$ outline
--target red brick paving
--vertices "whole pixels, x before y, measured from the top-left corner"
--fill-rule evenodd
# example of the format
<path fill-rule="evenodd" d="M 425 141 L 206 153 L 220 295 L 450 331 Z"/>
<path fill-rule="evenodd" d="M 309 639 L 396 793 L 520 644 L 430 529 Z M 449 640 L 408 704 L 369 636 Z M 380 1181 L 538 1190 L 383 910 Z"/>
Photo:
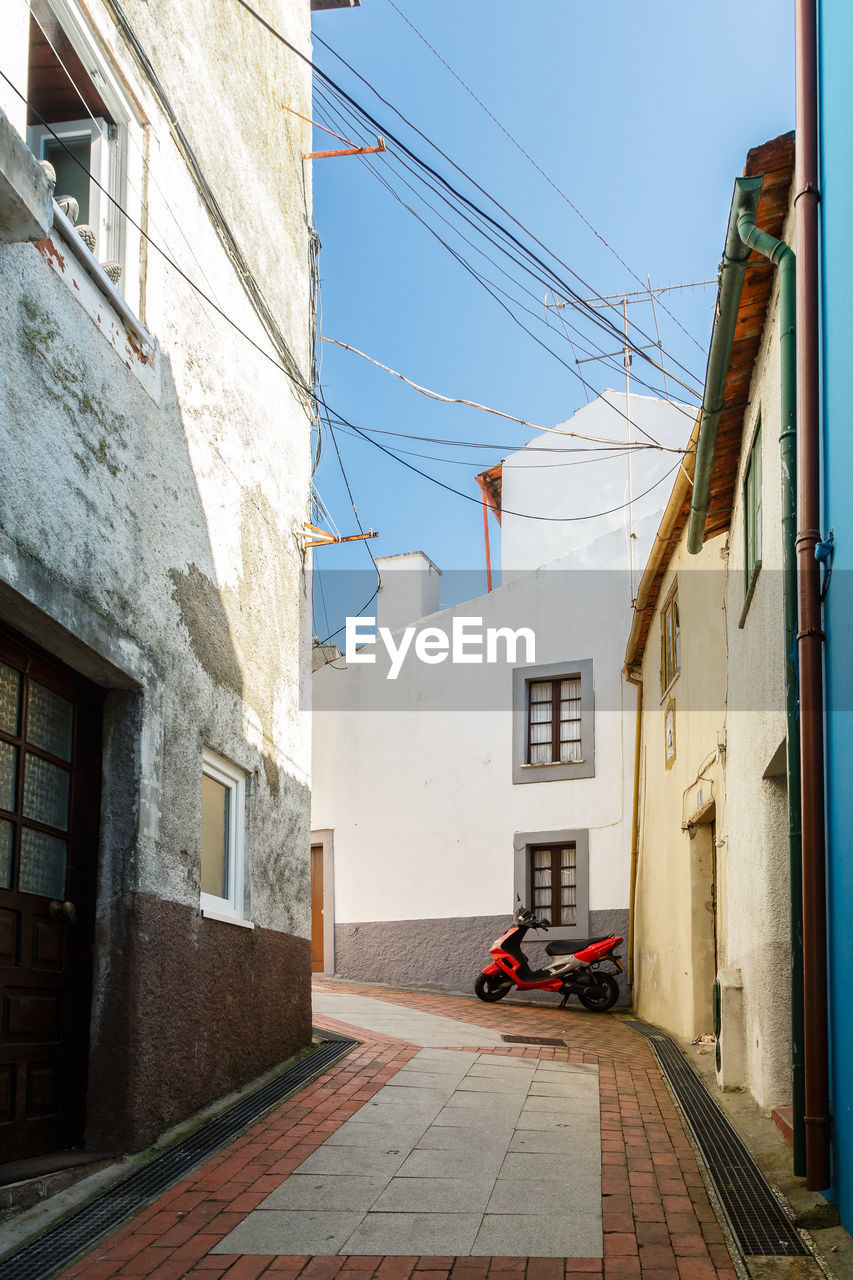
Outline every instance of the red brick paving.
<path fill-rule="evenodd" d="M 460 998 L 337 984 L 333 987 L 513 1034 L 566 1035 L 568 1048 L 470 1046 L 495 1055 L 590 1063 L 599 1066 L 601 1110 L 604 1258 L 326 1257 L 210 1254 L 210 1250 L 418 1051 L 416 1047 L 322 1017 L 320 1025 L 356 1034 L 362 1043 L 350 1054 L 179 1183 L 62 1274 L 62 1280 L 112 1280 L 126 1275 L 161 1280 L 226 1277 L 230 1280 L 427 1280 L 670 1280 L 736 1280 L 736 1272 L 705 1190 L 691 1147 L 647 1043 L 612 1017 L 550 1007 L 480 1006 Z"/>

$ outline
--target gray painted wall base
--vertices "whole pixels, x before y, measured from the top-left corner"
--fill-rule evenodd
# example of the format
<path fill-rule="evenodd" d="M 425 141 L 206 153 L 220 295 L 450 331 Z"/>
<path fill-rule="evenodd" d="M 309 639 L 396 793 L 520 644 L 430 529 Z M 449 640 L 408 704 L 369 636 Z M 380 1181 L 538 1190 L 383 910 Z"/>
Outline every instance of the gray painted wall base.
<path fill-rule="evenodd" d="M 435 987 L 448 992 L 470 994 L 477 975 L 487 963 L 492 942 L 511 926 L 509 915 L 348 923 L 335 924 L 335 971 L 340 978 L 400 986 Z M 590 936 L 619 934 L 627 940 L 628 910 L 590 911 Z M 533 965 L 544 963 L 546 934 L 539 935 L 541 942 L 530 941 L 538 935 L 529 933 L 523 946 Z M 623 975 L 619 975 L 620 1005 L 630 1005 L 630 998 Z M 535 992 L 529 996 L 554 1003 L 555 997 L 546 994 L 539 998 Z M 618 949 L 624 963 L 627 949 L 624 945 Z"/>

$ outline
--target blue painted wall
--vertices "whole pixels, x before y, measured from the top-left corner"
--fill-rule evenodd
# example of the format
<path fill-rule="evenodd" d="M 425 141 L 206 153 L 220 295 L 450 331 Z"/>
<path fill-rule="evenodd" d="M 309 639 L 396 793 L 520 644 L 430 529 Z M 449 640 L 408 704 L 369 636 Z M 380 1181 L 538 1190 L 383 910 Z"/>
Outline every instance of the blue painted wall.
<path fill-rule="evenodd" d="M 833 1155 L 835 1194 L 845 1227 L 853 1232 L 853 931 L 853 376 L 853 79 L 849 73 L 853 49 L 853 6 L 849 0 L 822 0 L 819 6 L 821 57 L 821 136 L 823 363 L 824 530 L 834 529 L 836 547 L 832 580 L 826 603 L 827 765 L 831 1059 L 834 1129 Z"/>

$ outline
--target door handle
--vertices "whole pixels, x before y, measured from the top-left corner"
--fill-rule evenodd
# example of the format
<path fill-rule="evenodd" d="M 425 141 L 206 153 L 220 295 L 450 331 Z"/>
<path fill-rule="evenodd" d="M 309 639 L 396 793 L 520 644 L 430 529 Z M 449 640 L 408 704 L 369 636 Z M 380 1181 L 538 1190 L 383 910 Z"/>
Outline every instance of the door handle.
<path fill-rule="evenodd" d="M 48 910 L 51 917 L 56 920 L 64 918 L 71 924 L 76 923 L 77 917 L 76 907 L 73 902 L 68 901 L 62 902 L 58 900 L 54 900 L 50 902 Z"/>

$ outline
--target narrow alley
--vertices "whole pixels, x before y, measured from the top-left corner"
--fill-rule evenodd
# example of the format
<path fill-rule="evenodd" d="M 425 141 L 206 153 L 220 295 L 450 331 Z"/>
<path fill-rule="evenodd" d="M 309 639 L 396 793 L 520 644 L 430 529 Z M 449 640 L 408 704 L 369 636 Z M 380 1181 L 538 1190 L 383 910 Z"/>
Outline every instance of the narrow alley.
<path fill-rule="evenodd" d="M 348 1056 L 196 1170 L 63 1274 L 93 1280 L 133 1275 L 175 1280 L 188 1275 L 249 1280 L 265 1274 L 317 1280 L 343 1276 L 432 1279 L 527 1275 L 533 1280 L 596 1276 L 670 1280 L 734 1280 L 736 1270 L 687 1135 L 646 1041 L 613 1017 L 516 1006 L 486 1009 L 460 998 L 334 984 L 315 987 L 317 1026 L 361 1041 Z M 507 1044 L 503 1036 L 529 1038 L 533 1043 Z"/>

